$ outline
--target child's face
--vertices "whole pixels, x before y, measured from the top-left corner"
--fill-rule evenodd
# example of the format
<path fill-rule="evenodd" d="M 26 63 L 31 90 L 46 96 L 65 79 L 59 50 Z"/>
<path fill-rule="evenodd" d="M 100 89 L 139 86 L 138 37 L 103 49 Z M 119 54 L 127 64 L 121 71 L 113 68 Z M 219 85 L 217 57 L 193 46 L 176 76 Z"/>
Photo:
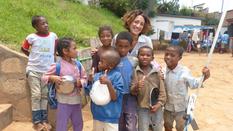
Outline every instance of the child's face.
<path fill-rule="evenodd" d="M 71 58 L 77 58 L 77 52 L 76 48 L 77 50 L 76 44 L 73 40 L 70 45 L 69 50 L 68 50 L 66 54 L 65 52 L 66 56 L 67 56 Z"/>
<path fill-rule="evenodd" d="M 109 65 L 107 59 L 105 59 L 105 58 L 100 56 L 100 60 L 98 64 L 98 69 L 102 71 L 107 70 L 109 69 Z"/>
<path fill-rule="evenodd" d="M 108 30 L 103 30 L 100 34 L 100 40 L 104 47 L 108 47 L 111 46 L 112 38 L 113 37 L 110 31 Z"/>
<path fill-rule="evenodd" d="M 140 49 L 138 53 L 140 53 L 138 55 L 139 65 L 145 67 L 145 66 L 149 66 L 152 60 L 154 59 L 153 54 L 150 49 L 146 48 L 141 48 L 143 49 Z"/>
<path fill-rule="evenodd" d="M 173 69 L 177 66 L 178 63 L 181 58 L 181 57 L 178 52 L 178 51 L 172 48 L 168 48 L 170 49 L 166 49 L 164 57 L 164 60 L 168 68 L 172 70 Z"/>
<path fill-rule="evenodd" d="M 127 55 L 131 47 L 131 45 L 128 40 L 120 39 L 121 40 L 117 40 L 116 45 L 116 49 L 119 53 L 121 57 L 123 57 Z"/>
<path fill-rule="evenodd" d="M 40 17 L 38 22 L 35 26 L 35 30 L 36 29 L 38 33 L 44 34 L 48 34 L 49 30 L 48 22 L 47 21 L 44 17 Z"/>

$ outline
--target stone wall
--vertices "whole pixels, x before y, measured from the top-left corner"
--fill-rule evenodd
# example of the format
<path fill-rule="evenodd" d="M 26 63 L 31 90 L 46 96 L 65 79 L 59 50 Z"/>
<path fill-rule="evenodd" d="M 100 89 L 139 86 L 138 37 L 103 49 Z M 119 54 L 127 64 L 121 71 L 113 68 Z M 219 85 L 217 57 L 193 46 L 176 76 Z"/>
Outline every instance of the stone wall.
<path fill-rule="evenodd" d="M 30 91 L 27 83 L 25 69 L 26 69 L 27 61 L 28 58 L 24 55 L 20 53 L 13 51 L 10 49 L 0 44 L 0 104 L 12 104 L 13 106 L 13 120 L 20 121 L 30 121 L 31 119 Z M 90 57 L 90 49 L 84 49 L 86 50 L 80 51 L 80 58 L 83 58 Z M 88 59 L 82 62 L 85 68 L 89 69 L 91 63 L 92 62 Z"/>

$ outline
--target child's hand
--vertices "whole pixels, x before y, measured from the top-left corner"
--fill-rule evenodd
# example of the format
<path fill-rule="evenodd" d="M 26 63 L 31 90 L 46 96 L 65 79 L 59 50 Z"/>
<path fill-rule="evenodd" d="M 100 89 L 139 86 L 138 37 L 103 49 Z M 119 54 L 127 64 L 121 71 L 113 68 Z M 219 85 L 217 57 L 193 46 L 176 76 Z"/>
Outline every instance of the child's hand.
<path fill-rule="evenodd" d="M 158 103 L 150 107 L 150 111 L 154 113 L 162 106 Z"/>
<path fill-rule="evenodd" d="M 107 71 L 106 69 L 104 75 L 99 78 L 100 83 L 103 84 L 107 84 L 107 85 L 111 84 L 111 82 L 107 77 Z"/>
<path fill-rule="evenodd" d="M 60 76 L 53 75 L 49 77 L 49 80 L 53 82 L 58 85 L 61 84 L 62 80 Z"/>
<path fill-rule="evenodd" d="M 144 83 L 146 76 L 142 76 L 144 77 L 142 79 L 138 81 L 138 86 L 136 86 L 140 89 L 144 87 Z"/>
<path fill-rule="evenodd" d="M 89 73 L 88 80 L 90 82 L 92 82 L 94 77 L 95 68 L 93 67 L 90 74 Z"/>
<path fill-rule="evenodd" d="M 204 76 L 204 81 L 210 77 L 210 70 L 206 67 L 205 66 L 202 70 L 202 72 Z"/>
<path fill-rule="evenodd" d="M 78 88 L 82 88 L 81 80 L 79 79 L 77 79 L 76 84 L 76 85 Z"/>
<path fill-rule="evenodd" d="M 92 49 L 91 50 L 91 56 L 93 56 L 96 52 L 97 54 L 98 49 L 94 48 Z"/>

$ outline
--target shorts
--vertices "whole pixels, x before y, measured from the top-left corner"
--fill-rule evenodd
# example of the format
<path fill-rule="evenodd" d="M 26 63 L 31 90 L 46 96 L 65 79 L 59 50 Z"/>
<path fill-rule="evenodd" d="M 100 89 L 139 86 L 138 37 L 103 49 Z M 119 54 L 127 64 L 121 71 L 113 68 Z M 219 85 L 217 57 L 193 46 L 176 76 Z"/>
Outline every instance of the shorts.
<path fill-rule="evenodd" d="M 177 131 L 182 131 L 184 130 L 185 122 L 184 118 L 183 118 L 185 114 L 185 111 L 177 112 L 173 112 L 166 110 L 164 110 L 164 127 L 168 129 L 172 129 L 173 127 L 174 120 L 176 122 L 176 126 L 175 126 Z"/>

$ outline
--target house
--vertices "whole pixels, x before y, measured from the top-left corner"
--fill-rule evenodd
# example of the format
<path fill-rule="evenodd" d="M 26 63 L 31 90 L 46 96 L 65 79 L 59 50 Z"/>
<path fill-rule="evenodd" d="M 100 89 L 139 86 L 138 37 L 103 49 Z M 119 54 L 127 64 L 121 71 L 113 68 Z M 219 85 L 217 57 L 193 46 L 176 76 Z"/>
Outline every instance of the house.
<path fill-rule="evenodd" d="M 232 37 L 233 37 L 233 10 L 228 10 L 230 11 L 227 11 L 224 22 L 223 21 L 223 26 L 221 30 L 222 35 L 225 31 L 228 31 L 229 36 Z"/>
<path fill-rule="evenodd" d="M 185 16 L 174 15 L 164 14 L 159 14 L 159 15 L 153 18 L 151 18 L 151 22 L 154 33 L 151 37 L 152 40 L 158 40 L 160 36 L 161 33 L 159 32 L 164 31 L 164 39 L 166 40 L 170 40 L 171 38 L 172 32 L 174 31 L 175 27 L 180 26 L 201 26 L 201 24 L 202 18 L 197 17 Z M 183 30 L 181 30 L 177 29 L 176 32 L 183 32 Z"/>
<path fill-rule="evenodd" d="M 77 0 L 79 1 L 83 4 L 88 5 L 98 5 L 99 4 L 99 0 Z"/>

